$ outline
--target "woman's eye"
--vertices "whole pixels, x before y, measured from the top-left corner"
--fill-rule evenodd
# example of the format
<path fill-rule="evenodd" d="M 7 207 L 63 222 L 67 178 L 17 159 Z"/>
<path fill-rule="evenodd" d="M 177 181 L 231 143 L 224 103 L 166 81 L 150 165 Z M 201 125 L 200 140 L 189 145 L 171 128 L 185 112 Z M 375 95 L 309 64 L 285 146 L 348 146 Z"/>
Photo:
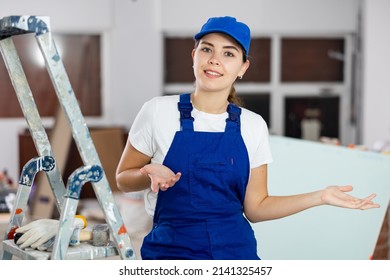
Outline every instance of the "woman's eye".
<path fill-rule="evenodd" d="M 229 57 L 234 57 L 234 54 L 231 52 L 225 52 L 225 55 Z"/>
<path fill-rule="evenodd" d="M 207 47 L 205 47 L 201 49 L 203 52 L 211 52 L 211 49 Z"/>

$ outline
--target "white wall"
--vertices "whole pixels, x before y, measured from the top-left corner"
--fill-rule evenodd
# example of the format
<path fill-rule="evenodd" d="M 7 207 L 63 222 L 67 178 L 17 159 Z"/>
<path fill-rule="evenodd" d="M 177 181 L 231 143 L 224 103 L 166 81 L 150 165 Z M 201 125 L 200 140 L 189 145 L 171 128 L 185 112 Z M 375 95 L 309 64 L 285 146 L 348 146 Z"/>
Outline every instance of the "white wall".
<path fill-rule="evenodd" d="M 162 93 L 162 36 L 159 26 L 159 8 L 158 1 L 131 1 L 115 0 L 112 31 L 110 35 L 110 68 L 111 70 L 109 74 L 111 86 L 108 94 L 110 97 L 110 108 L 108 108 L 109 119 L 113 123 L 130 127 L 132 121 L 144 102 L 149 99 Z"/>
<path fill-rule="evenodd" d="M 50 16 L 53 31 L 81 33 L 101 33 L 103 46 L 103 108 L 104 114 L 101 118 L 87 119 L 87 124 L 114 125 L 123 125 L 129 128 L 136 114 L 144 102 L 154 96 L 160 95 L 162 91 L 163 70 L 162 42 L 163 32 L 189 35 L 193 35 L 208 17 L 218 15 L 232 15 L 249 24 L 254 34 L 326 33 L 354 33 L 356 28 L 356 13 L 359 0 L 232 0 L 200 0 L 196 1 L 184 0 L 68 0 L 39 0 L 35 1 L 25 0 L 14 1 L 0 0 L 0 17 L 19 14 L 44 15 Z M 385 103 L 378 99 L 378 93 L 383 92 L 379 97 L 383 98 L 385 92 L 385 77 L 377 74 L 377 66 L 365 60 L 369 73 L 365 89 L 368 93 L 365 99 L 365 127 L 373 139 L 385 137 L 383 127 L 373 128 L 372 123 L 384 122 L 382 118 L 384 113 L 388 114 Z M 18 179 L 18 132 L 27 126 L 24 119 L 0 119 L 0 170 L 6 167 L 13 178 Z M 367 24 L 375 25 L 366 29 L 367 39 L 376 41 L 367 45 L 368 59 L 379 60 L 380 54 L 386 55 L 389 48 L 389 41 L 384 47 L 376 46 L 383 42 L 379 35 L 385 37 L 390 20 L 385 20 L 385 8 L 389 8 L 386 0 L 382 0 L 367 4 Z M 380 91 L 373 87 L 381 84 L 384 88 Z M 380 71 L 388 70 L 387 65 L 381 65 Z M 49 127 L 52 123 L 52 119 L 44 119 Z M 388 122 L 384 131 L 388 134 L 389 127 Z M 377 83 L 376 77 L 384 77 Z M 364 137 L 365 141 L 373 141 Z M 376 12 L 381 15 L 376 18 Z"/>
<path fill-rule="evenodd" d="M 191 2 L 193 6 L 189 6 L 190 1 L 176 0 L 163 0 L 163 5 L 161 5 L 162 17 L 162 27 L 164 31 L 186 32 L 186 34 L 194 34 L 209 17 L 216 16 L 232 15 L 249 25 L 253 34 L 285 33 L 298 32 L 351 32 L 355 30 L 356 24 L 356 13 L 358 1 L 354 0 L 246 0 L 199 0 L 195 2 Z"/>
<path fill-rule="evenodd" d="M 50 16 L 52 29 L 56 31 L 83 32 L 90 32 L 94 31 L 98 32 L 110 29 L 112 25 L 112 10 L 113 8 L 112 1 L 108 0 L 84 0 L 80 1 L 76 0 L 69 0 L 65 1 L 57 0 L 41 0 L 31 1 L 25 0 L 13 1 L 1 0 L 0 3 L 1 6 L 0 15 L 2 17 L 13 15 L 39 15 Z"/>
<path fill-rule="evenodd" d="M 377 140 L 386 140 L 390 141 L 390 45 L 390 37 L 387 30 L 390 26 L 390 1 L 386 0 L 380 0 L 370 1 L 366 0 L 364 5 L 363 14 L 364 25 L 363 32 L 363 107 L 363 128 L 362 139 L 368 146 L 372 146 Z"/>

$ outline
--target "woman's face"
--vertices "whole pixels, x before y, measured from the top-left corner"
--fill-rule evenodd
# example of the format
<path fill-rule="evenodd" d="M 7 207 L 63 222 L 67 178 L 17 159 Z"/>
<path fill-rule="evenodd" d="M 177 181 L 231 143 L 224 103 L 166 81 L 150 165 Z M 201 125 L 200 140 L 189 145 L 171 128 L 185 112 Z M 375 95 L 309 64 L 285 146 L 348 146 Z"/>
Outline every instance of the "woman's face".
<path fill-rule="evenodd" d="M 206 91 L 225 91 L 230 92 L 230 88 L 238 76 L 242 76 L 249 66 L 249 61 L 243 62 L 243 51 L 239 44 L 233 39 L 231 37 L 221 33 L 211 33 L 202 37 L 199 42 L 198 46 L 194 49 L 192 53 L 194 69 L 194 73 L 197 87 Z"/>

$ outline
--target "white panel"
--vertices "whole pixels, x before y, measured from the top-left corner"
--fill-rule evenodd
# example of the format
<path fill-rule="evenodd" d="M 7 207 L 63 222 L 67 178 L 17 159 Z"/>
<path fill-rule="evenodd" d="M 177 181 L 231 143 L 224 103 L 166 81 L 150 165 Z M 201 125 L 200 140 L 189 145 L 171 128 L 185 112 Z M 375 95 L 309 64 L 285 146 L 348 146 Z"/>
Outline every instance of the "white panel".
<path fill-rule="evenodd" d="M 269 189 L 270 195 L 287 195 L 315 191 L 329 185 L 353 185 L 354 189 L 350 194 L 359 197 L 365 197 L 373 193 L 377 194 L 375 201 L 380 204 L 382 208 L 363 211 L 327 206 L 316 207 L 282 219 L 253 224 L 258 242 L 258 253 L 262 259 L 296 259 L 300 260 L 315 259 L 329 260 L 334 259 L 367 260 L 372 256 L 388 205 L 390 197 L 390 156 L 364 151 L 360 151 L 308 141 L 282 137 L 272 136 L 270 140 L 274 158 L 274 162 L 269 165 Z"/>

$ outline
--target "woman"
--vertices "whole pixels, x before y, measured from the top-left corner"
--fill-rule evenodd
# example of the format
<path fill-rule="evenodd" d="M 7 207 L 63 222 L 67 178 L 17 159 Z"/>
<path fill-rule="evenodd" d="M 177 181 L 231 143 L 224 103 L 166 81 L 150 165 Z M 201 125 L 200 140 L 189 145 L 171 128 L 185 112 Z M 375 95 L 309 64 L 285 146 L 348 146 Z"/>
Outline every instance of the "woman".
<path fill-rule="evenodd" d="M 352 186 L 332 186 L 310 193 L 283 197 L 269 196 L 267 188 L 267 164 L 272 161 L 266 124 L 261 116 L 235 105 L 236 96 L 233 84 L 237 78 L 242 78 L 249 66 L 250 31 L 248 26 L 231 17 L 218 17 L 209 19 L 195 36 L 195 45 L 192 55 L 196 89 L 191 93 L 178 96 L 157 97 L 144 104 L 129 133 L 129 137 L 117 170 L 117 186 L 124 192 L 145 190 L 145 200 L 148 213 L 153 217 L 153 230 L 145 237 L 141 250 L 142 259 L 258 259 L 255 236 L 248 221 L 257 222 L 285 217 L 309 208 L 325 204 L 356 209 L 368 209 L 380 206 L 372 202 L 374 194 L 364 199 L 355 198 L 345 193 L 352 190 Z"/>

